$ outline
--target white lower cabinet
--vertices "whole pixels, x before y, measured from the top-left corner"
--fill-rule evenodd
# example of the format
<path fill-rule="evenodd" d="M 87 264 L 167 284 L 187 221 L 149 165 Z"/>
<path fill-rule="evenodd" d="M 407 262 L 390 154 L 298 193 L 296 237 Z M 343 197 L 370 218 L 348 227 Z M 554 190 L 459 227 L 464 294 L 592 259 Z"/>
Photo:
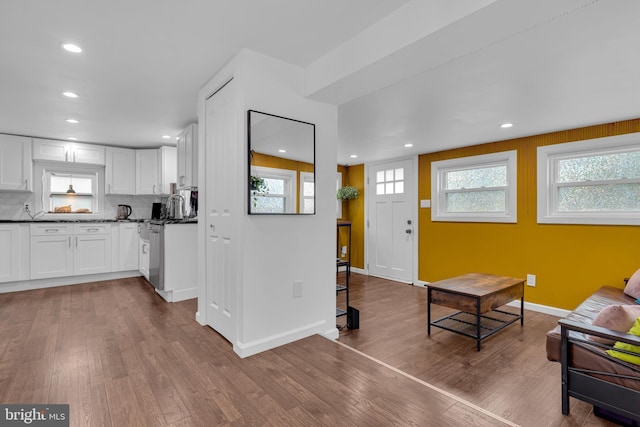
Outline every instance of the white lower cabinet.
<path fill-rule="evenodd" d="M 24 280 L 29 280 L 29 224 L 0 224 L 0 283 Z"/>
<path fill-rule="evenodd" d="M 139 248 L 138 246 L 139 236 L 138 230 L 139 224 L 133 223 L 120 223 L 112 225 L 112 272 L 138 270 Z"/>
<path fill-rule="evenodd" d="M 31 224 L 30 255 L 31 262 L 30 279 L 39 279 L 68 276 L 103 273 L 112 272 L 111 224 L 57 224 Z"/>

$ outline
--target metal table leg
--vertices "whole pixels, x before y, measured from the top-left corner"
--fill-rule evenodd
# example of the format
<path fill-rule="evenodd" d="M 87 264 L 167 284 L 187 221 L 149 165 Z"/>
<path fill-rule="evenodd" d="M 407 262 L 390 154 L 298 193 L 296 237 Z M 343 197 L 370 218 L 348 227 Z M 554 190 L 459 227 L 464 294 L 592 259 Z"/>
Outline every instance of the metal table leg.
<path fill-rule="evenodd" d="M 477 338 L 477 351 L 480 351 L 481 347 L 481 320 L 480 305 L 480 301 L 476 299 L 476 316 Z"/>

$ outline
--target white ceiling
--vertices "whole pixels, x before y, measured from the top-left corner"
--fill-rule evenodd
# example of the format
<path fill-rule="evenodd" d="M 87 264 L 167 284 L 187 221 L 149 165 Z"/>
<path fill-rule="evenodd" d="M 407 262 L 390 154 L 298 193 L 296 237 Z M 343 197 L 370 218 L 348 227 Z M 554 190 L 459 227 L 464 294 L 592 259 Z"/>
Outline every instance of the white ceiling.
<path fill-rule="evenodd" d="M 354 164 L 631 118 L 640 117 L 640 57 L 637 46 L 640 39 L 640 1 L 634 0 L 447 0 L 149 0 L 55 0 L 1 0 L 0 11 L 0 132 L 61 139 L 73 136 L 82 141 L 123 146 L 155 146 L 168 143 L 161 135 L 175 135 L 196 117 L 197 90 L 242 48 L 248 48 L 305 68 L 310 75 L 322 65 L 342 67 L 350 42 L 358 41 L 359 52 L 379 52 L 378 58 L 359 68 L 354 65 L 309 93 L 313 98 L 339 105 L 339 164 Z M 79 44 L 85 51 L 77 56 L 63 51 L 59 44 L 67 40 Z M 379 38 L 399 39 L 410 32 L 403 45 L 391 49 Z M 459 16 L 445 14 L 444 7 L 459 7 Z M 405 26 L 397 20 L 420 9 Z M 70 100 L 60 94 L 67 89 L 81 96 Z M 508 130 L 498 126 L 506 121 L 516 124 Z M 65 118 L 78 118 L 80 124 L 66 124 Z M 432 26 L 420 34 L 422 21 Z M 381 25 L 395 21 L 393 30 Z M 409 141 L 414 148 L 401 147 Z"/>

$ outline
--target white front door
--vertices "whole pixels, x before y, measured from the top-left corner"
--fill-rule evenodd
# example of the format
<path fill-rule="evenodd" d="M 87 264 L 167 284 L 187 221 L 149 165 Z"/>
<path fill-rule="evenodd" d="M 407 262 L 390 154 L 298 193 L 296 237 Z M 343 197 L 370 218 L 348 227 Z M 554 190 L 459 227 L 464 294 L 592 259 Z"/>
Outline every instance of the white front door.
<path fill-rule="evenodd" d="M 368 202 L 368 269 L 370 275 L 376 276 L 407 283 L 413 283 L 415 213 L 414 204 L 415 197 L 414 190 L 414 165 L 411 159 L 372 165 L 368 166 L 368 186 L 366 195 Z"/>
<path fill-rule="evenodd" d="M 230 149 L 230 141 L 238 141 L 238 109 L 234 102 L 233 79 L 206 101 L 205 144 L 206 166 L 205 170 L 206 190 L 205 204 L 206 238 L 205 253 L 206 271 L 206 296 L 207 324 L 227 339 L 233 343 L 235 339 L 236 319 L 235 301 L 237 280 L 234 267 L 237 262 L 236 244 L 234 224 L 236 216 L 244 214 L 231 208 L 235 197 L 239 197 L 233 187 L 226 184 L 231 173 L 230 168 L 236 168 L 244 159 L 239 159 L 235 150 Z"/>

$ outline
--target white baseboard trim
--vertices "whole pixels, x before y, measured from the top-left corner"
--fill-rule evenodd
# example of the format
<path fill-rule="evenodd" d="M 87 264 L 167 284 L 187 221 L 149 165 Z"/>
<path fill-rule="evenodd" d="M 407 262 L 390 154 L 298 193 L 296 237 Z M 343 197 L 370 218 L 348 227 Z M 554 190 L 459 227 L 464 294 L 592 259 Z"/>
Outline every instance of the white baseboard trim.
<path fill-rule="evenodd" d="M 46 279 L 28 280 L 12 282 L 0 283 L 0 293 L 5 293 L 48 288 L 52 287 L 72 285 L 95 282 L 101 281 L 112 280 L 143 276 L 140 272 L 136 270 L 127 271 L 86 275 L 59 277 Z"/>
<path fill-rule="evenodd" d="M 233 344 L 234 351 L 242 358 L 248 357 L 264 351 L 272 349 L 316 334 L 321 334 L 322 330 L 326 323 L 325 321 L 320 321 L 297 328 L 247 343 L 237 342 Z"/>
<path fill-rule="evenodd" d="M 322 336 L 330 340 L 336 341 L 339 337 L 339 330 L 335 327 L 325 331 L 326 332 L 320 336 Z"/>
<path fill-rule="evenodd" d="M 419 281 L 414 282 L 413 286 L 426 287 L 432 282 L 428 282 L 417 280 Z"/>
<path fill-rule="evenodd" d="M 524 308 L 529 310 L 559 317 L 565 317 L 572 312 L 571 311 L 554 307 L 542 305 L 541 304 L 531 303 L 524 301 Z M 519 300 L 511 302 L 507 304 L 508 306 L 517 307 L 519 308 L 521 305 Z"/>
<path fill-rule="evenodd" d="M 164 299 L 168 302 L 177 302 L 195 298 L 197 298 L 198 294 L 198 287 L 191 288 L 182 290 L 168 290 L 168 291 L 156 289 L 156 293 L 157 293 Z"/>
<path fill-rule="evenodd" d="M 203 321 L 202 316 L 201 316 L 199 311 L 198 310 L 195 314 L 195 319 L 200 325 L 205 326 L 205 323 Z"/>
<path fill-rule="evenodd" d="M 351 271 L 356 273 L 364 275 L 368 275 L 368 272 L 364 269 L 359 268 L 355 267 L 351 267 Z"/>

